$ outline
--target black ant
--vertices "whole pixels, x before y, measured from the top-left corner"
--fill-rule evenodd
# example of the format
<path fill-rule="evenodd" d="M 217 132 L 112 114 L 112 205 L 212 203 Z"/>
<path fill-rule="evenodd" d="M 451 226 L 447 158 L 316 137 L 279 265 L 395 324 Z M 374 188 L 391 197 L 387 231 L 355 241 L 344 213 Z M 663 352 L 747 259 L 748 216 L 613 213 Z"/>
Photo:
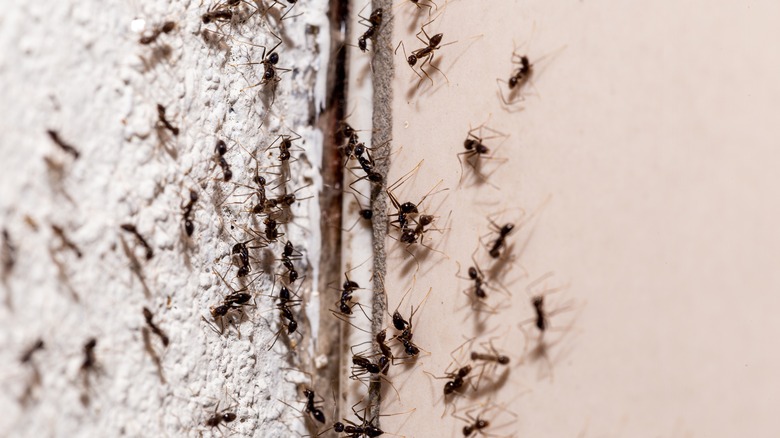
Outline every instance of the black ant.
<path fill-rule="evenodd" d="M 412 54 L 407 56 L 406 60 L 411 69 L 415 72 L 422 81 L 422 77 L 414 68 L 418 60 L 424 59 L 418 67 L 433 84 L 433 80 L 423 68 L 426 63 L 443 74 L 446 80 L 446 75 L 437 67 L 433 64 L 434 52 L 442 47 L 440 45 L 443 38 L 443 33 L 436 34 L 432 37 L 428 35 L 424 28 L 434 21 L 432 20 L 421 26 L 421 31 L 416 34 L 417 39 L 427 46 L 413 51 Z M 398 47 L 403 47 L 404 54 L 406 57 L 405 47 L 401 40 L 395 50 L 396 55 Z M 419 34 L 424 34 L 428 41 L 423 40 Z"/>
<path fill-rule="evenodd" d="M 290 160 L 291 156 L 290 150 L 293 146 L 293 142 L 301 139 L 302 137 L 296 133 L 295 136 L 281 134 L 265 149 L 268 150 L 274 148 L 274 144 L 279 143 L 276 147 L 280 150 L 278 158 L 280 162 L 287 162 Z"/>
<path fill-rule="evenodd" d="M 408 321 L 403 318 L 397 308 L 392 315 L 393 326 L 401 332 L 397 334 L 391 339 L 396 339 L 403 345 L 406 355 L 410 358 L 415 358 L 420 352 L 420 348 L 412 342 L 413 334 L 413 317 L 427 299 L 433 289 L 431 287 L 423 300 L 416 309 L 412 305 L 410 316 Z"/>
<path fill-rule="evenodd" d="M 276 219 L 269 217 L 264 218 L 265 230 L 265 235 L 266 239 L 270 242 L 276 241 L 279 237 L 284 236 L 284 233 L 281 233 L 278 228 L 279 224 Z"/>
<path fill-rule="evenodd" d="M 316 405 L 315 399 L 316 395 L 315 395 L 314 391 L 308 388 L 304 388 L 303 393 L 307 400 L 306 401 L 305 412 L 309 414 L 313 418 L 317 421 L 324 424 L 326 420 L 325 416 L 321 409 Z"/>
<path fill-rule="evenodd" d="M 408 227 L 402 230 L 401 236 L 399 240 L 402 242 L 410 245 L 418 242 L 418 238 L 421 241 L 426 230 L 425 227 L 431 224 L 435 217 L 431 215 L 419 215 L 416 220 L 416 224 L 414 228 L 410 228 Z"/>
<path fill-rule="evenodd" d="M 252 235 L 253 237 L 245 241 L 238 242 L 233 245 L 231 249 L 231 255 L 238 258 L 238 270 L 237 277 L 243 277 L 249 274 L 252 269 L 250 262 L 249 250 L 254 249 L 265 248 L 268 244 L 262 240 L 262 236 L 250 229 L 243 228 L 247 233 Z M 258 241 L 260 241 L 258 245 L 254 246 L 248 246 L 247 243 Z"/>
<path fill-rule="evenodd" d="M 353 293 L 361 288 L 359 284 L 349 278 L 348 273 L 345 272 L 346 279 L 343 283 L 340 293 L 340 298 L 335 304 L 339 311 L 330 310 L 333 315 L 339 319 L 349 324 L 360 331 L 366 332 L 366 330 L 353 324 L 349 320 L 353 314 L 353 307 L 358 306 L 363 314 L 370 320 L 363 307 L 359 302 L 353 301 Z"/>
<path fill-rule="evenodd" d="M 167 347 L 169 343 L 169 339 L 167 335 L 153 322 L 153 315 L 151 311 L 147 307 L 143 307 L 143 314 L 146 322 L 154 334 L 155 333 L 162 340 L 163 345 Z"/>
<path fill-rule="evenodd" d="M 357 209 L 358 217 L 354 223 L 350 227 L 346 229 L 342 229 L 343 231 L 350 232 L 358 223 L 362 219 L 368 223 L 372 222 L 373 216 L 373 211 L 369 208 L 363 208 L 356 194 L 352 191 L 348 192 L 355 198 L 358 208 Z"/>
<path fill-rule="evenodd" d="M 221 139 L 216 142 L 215 151 L 218 156 L 218 165 L 222 168 L 223 172 L 223 179 L 226 183 L 231 180 L 233 174 L 230 166 L 225 159 L 224 156 L 227 152 L 227 146 L 225 142 Z"/>
<path fill-rule="evenodd" d="M 422 7 L 428 7 L 429 9 L 428 13 L 430 17 L 430 15 L 434 7 L 438 9 L 436 3 L 431 0 L 426 0 L 429 2 L 427 3 L 420 3 L 420 0 L 408 0 L 412 3 L 419 9 L 422 9 Z M 430 5 L 433 4 L 433 6 Z"/>
<path fill-rule="evenodd" d="M 515 226 L 513 223 L 508 223 L 500 227 L 491 220 L 491 226 L 495 229 L 492 231 L 498 232 L 499 236 L 494 239 L 490 245 L 489 250 L 489 254 L 492 258 L 497 259 L 500 257 L 505 247 L 505 241 L 508 235 L 514 230 Z"/>
<path fill-rule="evenodd" d="M 278 39 L 278 43 L 269 50 L 268 51 L 266 46 L 259 46 L 263 49 L 260 62 L 249 62 L 244 65 L 263 65 L 263 72 L 261 80 L 255 84 L 246 87 L 241 90 L 242 91 L 272 82 L 275 84 L 281 81 L 281 79 L 278 72 L 288 72 L 292 70 L 279 67 L 277 65 L 279 61 L 279 54 L 275 51 L 282 43 L 282 39 L 271 31 L 271 35 Z M 275 92 L 272 103 L 275 101 Z"/>
<path fill-rule="evenodd" d="M 244 0 L 228 0 L 223 3 L 219 3 L 201 16 L 203 24 L 209 24 L 212 22 L 222 23 L 231 22 L 234 18 L 238 19 L 239 13 L 238 11 L 234 11 Z M 251 15 L 248 17 L 244 17 L 242 21 L 251 17 Z"/>
<path fill-rule="evenodd" d="M 386 341 L 386 328 L 376 334 L 375 339 L 381 353 L 380 361 L 381 369 L 382 374 L 387 375 L 389 368 L 390 363 L 394 362 L 394 356 L 392 350 L 389 346 Z"/>
<path fill-rule="evenodd" d="M 275 344 L 283 330 L 286 328 L 286 333 L 288 336 L 296 332 L 298 327 L 298 323 L 295 318 L 295 316 L 291 310 L 291 307 L 299 305 L 303 301 L 299 299 L 292 299 L 293 294 L 290 291 L 286 286 L 282 285 L 280 289 L 278 298 L 280 302 L 275 306 L 280 313 L 280 318 L 282 325 L 275 335 L 274 340 L 268 349 L 271 350 Z M 284 318 L 287 320 L 286 327 L 283 322 Z"/>
<path fill-rule="evenodd" d="M 224 318 L 232 311 L 237 311 L 239 315 L 243 314 L 243 306 L 250 306 L 249 302 L 252 298 L 251 294 L 247 292 L 248 286 L 236 291 L 225 279 L 225 278 L 215 270 L 213 271 L 232 292 L 224 297 L 221 304 L 210 307 L 210 314 L 215 321 L 219 320 L 219 324 L 220 330 L 213 329 L 216 333 L 221 334 L 224 332 Z M 249 283 L 251 284 L 255 280 L 258 276 Z"/>
<path fill-rule="evenodd" d="M 2 251 L 0 254 L 0 260 L 2 261 L 3 271 L 3 279 L 5 280 L 8 275 L 13 269 L 16 263 L 16 255 L 17 249 L 11 238 L 10 234 L 7 229 L 3 228 L 2 233 L 3 240 L 2 245 Z"/>
<path fill-rule="evenodd" d="M 285 245 L 283 250 L 281 259 L 283 266 L 287 269 L 288 273 L 288 281 L 291 285 L 299 278 L 298 273 L 293 263 L 293 260 L 299 260 L 302 258 L 302 254 L 300 252 L 296 251 L 292 243 L 293 242 L 288 241 Z"/>
<path fill-rule="evenodd" d="M 382 23 L 383 16 L 383 12 L 382 8 L 378 8 L 372 11 L 368 19 L 361 17 L 361 22 L 368 22 L 368 24 L 362 23 L 369 28 L 359 37 L 358 42 L 359 49 L 363 52 L 367 52 L 367 40 L 371 38 L 375 35 Z"/>
<path fill-rule="evenodd" d="M 507 135 L 501 133 L 482 124 L 475 128 L 469 130 L 466 140 L 464 140 L 464 147 L 465 151 L 457 154 L 461 169 L 461 182 L 463 175 L 463 161 L 465 160 L 468 165 L 471 166 L 483 182 L 487 182 L 487 175 L 482 175 L 480 167 L 481 160 L 486 159 L 496 160 L 504 163 L 507 159 L 501 159 L 495 158 L 490 155 L 490 148 L 483 143 L 486 140 L 499 137 L 507 137 Z M 495 134 L 487 137 L 482 137 L 481 131 L 485 129 Z M 479 135 L 474 135 L 475 131 L 479 131 Z"/>
<path fill-rule="evenodd" d="M 453 415 L 456 418 L 467 423 L 462 430 L 462 435 L 466 438 L 478 435 L 487 436 L 497 436 L 486 432 L 485 429 L 492 426 L 494 430 L 507 426 L 512 423 L 510 422 L 500 425 L 494 424 L 496 419 L 488 420 L 484 418 L 486 413 L 494 409 L 498 409 L 514 417 L 517 416 L 513 413 L 508 411 L 503 407 L 497 405 L 493 405 L 482 410 L 479 415 L 475 416 L 473 414 L 476 409 L 477 408 L 466 411 L 465 416 Z"/>
<path fill-rule="evenodd" d="M 146 250 L 146 259 L 149 260 L 153 257 L 153 250 L 152 248 L 138 231 L 134 224 L 123 224 L 119 226 L 121 229 L 134 235 L 138 241 Z"/>
<path fill-rule="evenodd" d="M 529 62 L 529 58 L 525 55 L 520 56 L 515 51 L 512 55 L 512 62 L 519 65 L 511 75 L 508 81 L 497 79 L 497 83 L 499 83 L 499 94 L 503 103 L 506 105 L 511 105 L 523 99 L 520 97 L 513 99 L 511 98 L 511 94 L 521 89 L 530 79 L 533 73 L 533 64 Z M 503 92 L 500 87 L 500 83 L 506 83 L 509 89 L 510 97 L 509 101 L 505 98 Z"/>
<path fill-rule="evenodd" d="M 291 5 L 289 9 L 279 18 L 279 21 L 286 19 L 288 14 L 292 11 L 293 7 L 297 4 L 297 0 L 286 0 L 287 3 Z M 273 0 L 273 2 L 266 10 L 263 14 L 265 16 L 269 10 L 278 4 L 282 6 L 282 8 L 287 8 L 281 1 L 277 0 Z M 302 15 L 298 14 L 288 18 L 292 18 Z"/>
<path fill-rule="evenodd" d="M 237 415 L 233 412 L 229 412 L 233 409 L 229 407 L 219 412 L 219 402 L 217 402 L 213 415 L 206 420 L 205 425 L 212 428 L 220 428 L 223 423 L 229 423 L 237 419 Z"/>
<path fill-rule="evenodd" d="M 179 132 L 179 128 L 175 127 L 166 119 L 166 110 L 164 106 L 158 103 L 157 105 L 158 119 L 159 123 L 163 125 L 167 129 L 175 136 L 178 136 Z"/>
<path fill-rule="evenodd" d="M 166 34 L 170 32 L 175 29 L 176 23 L 172 21 L 168 21 L 159 26 L 153 29 L 151 34 L 144 36 L 139 39 L 139 43 L 143 45 L 147 45 L 152 43 L 156 41 L 159 36 L 164 33 Z"/>
<path fill-rule="evenodd" d="M 47 133 L 53 142 L 63 150 L 68 153 L 74 157 L 74 159 L 78 159 L 80 155 L 79 151 L 75 147 L 64 141 L 60 137 L 58 132 L 54 130 L 46 130 Z"/>
<path fill-rule="evenodd" d="M 542 336 L 550 326 L 549 317 L 553 315 L 567 310 L 569 305 L 554 311 L 548 311 L 545 307 L 545 294 L 553 293 L 561 289 L 561 287 L 556 288 L 547 289 L 541 293 L 534 295 L 531 300 L 535 315 L 532 319 L 536 327 Z M 554 274 L 552 272 L 548 272 L 527 286 L 527 290 L 532 289 L 546 280 Z M 520 324 L 521 326 L 528 322 L 531 321 L 526 321 Z"/>
<path fill-rule="evenodd" d="M 365 414 L 362 416 L 356 412 L 353 405 L 352 410 L 356 417 L 360 420 L 361 424 L 359 425 L 349 420 L 343 419 L 343 422 L 335 422 L 333 426 L 333 430 L 338 433 L 345 433 L 344 438 L 358 438 L 365 437 L 374 438 L 382 435 L 385 433 L 379 427 L 372 425 L 373 421 L 370 422 L 365 419 Z M 367 412 L 368 408 L 367 406 L 364 412 Z"/>
<path fill-rule="evenodd" d="M 190 190 L 189 195 L 189 201 L 187 204 L 182 206 L 183 212 L 183 218 L 184 228 L 187 236 L 191 237 L 194 231 L 194 225 L 191 218 L 193 207 L 194 209 L 194 204 L 198 201 L 199 197 L 197 192 L 193 190 Z"/>
<path fill-rule="evenodd" d="M 85 373 L 89 371 L 94 369 L 97 365 L 96 357 L 94 351 L 96 347 L 97 343 L 96 338 L 90 338 L 85 344 L 83 348 L 84 355 L 84 359 L 80 368 L 81 371 Z"/>

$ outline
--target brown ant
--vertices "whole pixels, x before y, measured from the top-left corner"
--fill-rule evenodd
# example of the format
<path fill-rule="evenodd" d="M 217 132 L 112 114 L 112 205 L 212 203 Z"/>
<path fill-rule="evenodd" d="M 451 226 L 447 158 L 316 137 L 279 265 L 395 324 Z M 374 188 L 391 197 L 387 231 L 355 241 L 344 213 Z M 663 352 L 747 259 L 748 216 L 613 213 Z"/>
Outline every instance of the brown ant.
<path fill-rule="evenodd" d="M 143 314 L 146 322 L 149 327 L 152 331 L 154 333 L 161 339 L 163 345 L 167 347 L 169 343 L 169 339 L 167 335 L 153 322 L 153 315 L 151 311 L 147 307 L 143 307 Z"/>
<path fill-rule="evenodd" d="M 62 248 L 67 248 L 71 250 L 75 253 L 78 258 L 82 258 L 82 253 L 76 244 L 67 237 L 63 228 L 57 225 L 52 224 L 51 226 L 52 230 L 57 237 L 61 240 L 62 244 Z"/>
<path fill-rule="evenodd" d="M 422 77 L 414 68 L 418 60 L 423 59 L 422 63 L 418 67 L 433 84 L 433 80 L 423 68 L 426 63 L 438 71 L 448 80 L 445 74 L 437 67 L 433 64 L 434 52 L 442 47 L 441 42 L 443 38 L 443 33 L 436 34 L 432 37 L 428 35 L 424 28 L 435 20 L 431 20 L 421 26 L 421 31 L 416 34 L 417 39 L 427 46 L 413 51 L 411 55 L 406 56 L 405 47 L 401 40 L 395 50 L 396 55 L 398 47 L 403 47 L 404 54 L 407 62 L 410 67 L 422 81 Z M 423 40 L 419 34 L 424 34 L 428 41 Z"/>
<path fill-rule="evenodd" d="M 189 195 L 189 201 L 187 204 L 182 206 L 183 212 L 183 218 L 184 228 L 187 236 L 191 237 L 194 231 L 194 225 L 191 218 L 193 207 L 194 209 L 194 204 L 198 201 L 199 197 L 197 192 L 193 190 L 190 190 Z"/>
<path fill-rule="evenodd" d="M 63 150 L 74 157 L 74 159 L 78 159 L 80 155 L 79 151 L 74 147 L 61 139 L 58 132 L 54 130 L 46 130 L 47 133 L 53 142 Z"/>
<path fill-rule="evenodd" d="M 164 33 L 166 34 L 170 32 L 176 28 L 176 23 L 172 21 L 168 21 L 153 29 L 151 34 L 144 36 L 139 39 L 139 43 L 143 45 L 147 45 L 152 43 L 156 41 L 159 36 Z"/>
<path fill-rule="evenodd" d="M 365 53 L 367 50 L 367 40 L 371 38 L 375 35 L 382 23 L 383 16 L 383 12 L 382 8 L 378 8 L 372 11 L 368 19 L 361 16 L 360 22 L 369 28 L 358 38 L 358 45 L 360 50 Z"/>
<path fill-rule="evenodd" d="M 146 250 L 146 259 L 149 260 L 153 257 L 153 250 L 152 248 L 138 231 L 134 224 L 123 224 L 119 226 L 121 229 L 134 235 L 138 241 Z"/>
<path fill-rule="evenodd" d="M 233 175 L 230 166 L 225 159 L 224 156 L 227 152 L 227 146 L 225 142 L 221 139 L 216 142 L 215 151 L 218 156 L 217 160 L 219 165 L 223 171 L 223 180 L 226 182 L 230 181 Z"/>
<path fill-rule="evenodd" d="M 8 275 L 13 269 L 16 263 L 16 255 L 17 249 L 13 242 L 7 229 L 3 228 L 2 233 L 3 240 L 2 243 L 2 249 L 0 255 L 0 260 L 2 261 L 3 271 L 3 279 L 5 280 Z"/>
<path fill-rule="evenodd" d="M 36 352 L 44 349 L 45 347 L 44 341 L 42 339 L 38 339 L 35 343 L 26 350 L 21 356 L 19 360 L 21 364 L 26 364 L 31 362 L 33 356 Z"/>
<path fill-rule="evenodd" d="M 166 110 L 164 106 L 158 103 L 157 106 L 158 118 L 158 122 L 171 132 L 174 136 L 178 136 L 179 132 L 179 128 L 175 127 L 166 119 Z"/>

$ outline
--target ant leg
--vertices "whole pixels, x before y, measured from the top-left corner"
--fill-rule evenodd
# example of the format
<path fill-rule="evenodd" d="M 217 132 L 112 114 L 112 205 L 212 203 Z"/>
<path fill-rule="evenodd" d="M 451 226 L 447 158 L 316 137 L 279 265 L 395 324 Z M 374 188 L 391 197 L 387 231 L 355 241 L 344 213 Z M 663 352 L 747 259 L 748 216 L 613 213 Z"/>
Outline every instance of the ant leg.
<path fill-rule="evenodd" d="M 438 71 L 444 76 L 447 83 L 449 86 L 449 82 L 448 78 L 444 72 L 437 67 L 433 62 L 434 56 L 434 52 L 431 52 L 430 59 L 429 57 L 428 63 L 429 65 Z"/>

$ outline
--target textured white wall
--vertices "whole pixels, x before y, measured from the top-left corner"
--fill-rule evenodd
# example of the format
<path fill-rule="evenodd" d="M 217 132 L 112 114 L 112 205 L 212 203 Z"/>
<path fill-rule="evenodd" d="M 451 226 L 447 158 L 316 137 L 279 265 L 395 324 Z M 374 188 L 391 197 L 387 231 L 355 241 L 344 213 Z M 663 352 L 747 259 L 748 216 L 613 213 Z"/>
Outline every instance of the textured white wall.
<path fill-rule="evenodd" d="M 0 151 L 0 221 L 15 248 L 15 264 L 3 272 L 0 343 L 1 347 L 0 436 L 219 436 L 222 432 L 202 426 L 219 401 L 220 409 L 232 405 L 239 418 L 229 426 L 243 436 L 287 436 L 300 425 L 300 414 L 278 400 L 298 406 L 295 384 L 309 378 L 284 368 L 309 366 L 311 355 L 307 314 L 316 322 L 319 249 L 318 191 L 322 136 L 314 125 L 324 94 L 329 37 L 326 0 L 310 0 L 297 5 L 290 15 L 302 14 L 279 23 L 276 11 L 265 20 L 259 13 L 242 24 L 219 26 L 228 37 L 204 38 L 204 31 L 218 27 L 200 22 L 211 4 L 194 2 L 31 2 L 6 5 L 0 21 L 0 81 L 3 85 Z M 225 256 L 235 241 L 247 238 L 230 224 L 248 224 L 247 205 L 239 204 L 248 189 L 220 181 L 221 172 L 213 158 L 216 139 L 226 140 L 235 182 L 249 184 L 254 163 L 240 146 L 258 153 L 263 167 L 277 163 L 278 149 L 264 150 L 280 134 L 290 134 L 291 129 L 303 137 L 294 149 L 289 190 L 309 185 L 297 195 L 311 198 L 294 205 L 295 221 L 281 228 L 305 255 L 298 263 L 306 298 L 296 353 L 291 353 L 281 340 L 267 352 L 280 319 L 270 296 L 273 280 L 266 274 L 254 283 L 258 305 L 240 325 L 241 339 L 231 327 L 220 337 L 202 321 L 226 290 L 211 270 L 216 269 L 234 280 L 236 269 Z M 239 91 L 262 75 L 262 66 L 234 65 L 260 59 L 262 44 L 271 44 L 270 30 L 283 36 L 278 67 L 292 69 L 282 74 L 273 107 L 263 87 Z M 167 348 L 153 335 L 150 344 L 160 358 L 161 376 L 142 340 L 143 306 L 152 309 L 155 321 L 171 338 Z M 83 345 L 91 337 L 98 339 L 95 354 L 101 371 L 90 378 L 88 405 L 81 403 L 85 392 L 80 371 Z M 191 240 L 183 234 L 181 207 L 192 188 L 201 196 L 193 210 L 195 230 Z M 132 236 L 119 230 L 122 223 L 133 223 L 155 250 L 148 262 Z M 151 45 L 139 45 L 139 37 L 169 19 L 177 28 Z M 279 271 L 280 244 L 252 254 L 266 261 L 253 267 Z M 181 130 L 177 138 L 157 131 L 156 104 L 165 105 L 170 122 Z M 52 128 L 81 153 L 77 160 L 60 150 L 45 133 Z M 20 364 L 19 355 L 39 337 L 46 343 L 28 364 Z M 53 234 L 52 225 L 58 225 L 83 254 L 79 258 Z M 138 260 L 143 281 L 133 271 L 124 244 Z M 28 398 L 23 397 L 37 368 L 40 378 Z M 241 10 L 252 11 L 251 5 L 242 3 Z"/>

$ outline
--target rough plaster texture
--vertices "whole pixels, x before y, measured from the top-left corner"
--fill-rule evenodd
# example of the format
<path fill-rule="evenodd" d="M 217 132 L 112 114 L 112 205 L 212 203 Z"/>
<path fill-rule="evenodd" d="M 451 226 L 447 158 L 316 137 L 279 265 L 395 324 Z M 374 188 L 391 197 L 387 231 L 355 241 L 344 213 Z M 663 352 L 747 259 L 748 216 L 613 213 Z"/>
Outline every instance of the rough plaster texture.
<path fill-rule="evenodd" d="M 300 2 L 289 18 L 280 23 L 278 11 L 263 19 L 259 13 L 242 23 L 203 24 L 200 17 L 213 5 L 194 2 L 31 2 L 8 5 L 0 19 L 0 81 L 4 87 L 1 112 L 0 219 L 15 248 L 15 264 L 4 272 L 0 313 L 5 328 L 0 333 L 2 372 L 0 379 L 0 436 L 219 436 L 232 433 L 242 436 L 288 436 L 301 425 L 301 414 L 280 401 L 301 408 L 295 386 L 309 378 L 288 368 L 308 369 L 312 350 L 310 325 L 317 328 L 318 306 L 318 198 L 322 135 L 313 125 L 323 101 L 329 38 L 326 0 Z M 237 327 L 228 324 L 223 335 L 215 333 L 202 318 L 211 321 L 209 311 L 228 291 L 211 270 L 224 274 L 239 289 L 228 253 L 235 242 L 248 239 L 237 225 L 250 226 L 246 187 L 223 182 L 213 153 L 217 139 L 226 140 L 233 181 L 249 186 L 255 165 L 247 150 L 257 154 L 262 172 L 278 172 L 278 149 L 265 150 L 280 134 L 293 135 L 291 130 L 303 137 L 293 147 L 288 192 L 304 186 L 292 208 L 296 219 L 281 229 L 305 256 L 298 263 L 305 305 L 299 315 L 302 336 L 292 336 L 298 348 L 291 354 L 282 339 L 268 352 L 280 319 L 271 298 L 273 279 L 268 273 L 250 285 L 258 304 Z M 241 89 L 260 80 L 263 65 L 241 65 L 261 58 L 262 45 L 273 44 L 272 29 L 283 37 L 278 68 L 284 68 L 272 107 L 271 86 Z M 160 358 L 160 372 L 142 342 L 143 305 L 152 310 L 155 321 L 171 340 L 167 348 L 152 334 L 151 347 Z M 254 271 L 282 272 L 277 261 L 282 245 L 252 251 Z M 80 371 L 85 341 L 95 336 L 98 372 L 90 375 L 87 389 Z M 195 232 L 190 240 L 183 231 L 181 207 L 192 188 L 201 195 L 193 211 Z M 218 403 L 239 415 L 229 428 L 211 429 L 203 425 Z M 138 39 L 166 20 L 174 21 L 177 28 L 150 45 L 140 45 Z M 155 251 L 148 262 L 134 237 L 119 230 L 122 223 L 133 223 Z M 46 129 L 54 129 L 81 153 L 77 160 L 60 149 L 46 136 Z M 170 122 L 181 130 L 176 137 L 157 126 L 156 104 L 164 105 Z M 19 357 L 38 337 L 45 341 L 45 349 L 35 353 L 30 365 L 19 364 Z M 82 254 L 78 257 L 53 234 L 52 225 L 59 226 Z M 244 16 L 255 9 L 251 3 L 241 3 Z M 36 369 L 41 381 L 32 384 Z M 215 29 L 227 36 L 206 33 Z"/>

